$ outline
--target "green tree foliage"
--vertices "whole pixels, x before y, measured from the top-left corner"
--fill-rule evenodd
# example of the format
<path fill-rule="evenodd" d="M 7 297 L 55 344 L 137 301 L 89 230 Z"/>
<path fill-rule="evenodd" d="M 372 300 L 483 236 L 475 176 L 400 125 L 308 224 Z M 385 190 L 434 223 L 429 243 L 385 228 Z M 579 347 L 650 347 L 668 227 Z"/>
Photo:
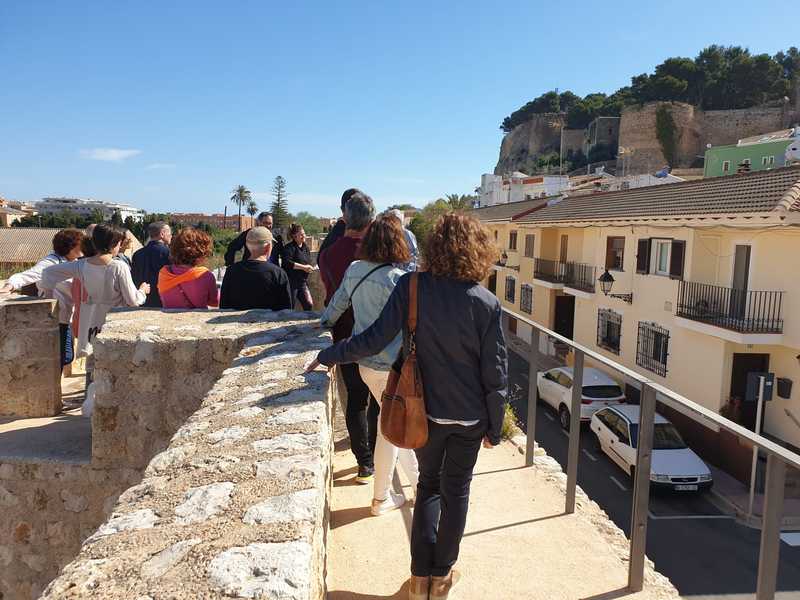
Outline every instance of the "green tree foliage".
<path fill-rule="evenodd" d="M 241 219 L 242 209 L 247 206 L 252 199 L 251 191 L 247 189 L 244 185 L 239 185 L 234 189 L 230 198 L 231 202 L 238 207 L 238 230 L 242 231 L 242 221 Z"/>
<path fill-rule="evenodd" d="M 286 190 L 287 183 L 285 179 L 279 175 L 274 180 L 271 192 L 274 199 L 271 206 L 271 212 L 273 216 L 274 226 L 279 229 L 285 228 L 290 224 L 291 216 L 288 209 L 288 194 Z"/>
<path fill-rule="evenodd" d="M 258 212 L 259 208 L 257 204 L 254 200 L 251 199 L 247 204 L 246 208 L 246 212 L 252 217 L 256 217 L 255 216 Z"/>
<path fill-rule="evenodd" d="M 413 210 L 417 209 L 413 205 L 405 203 L 403 204 L 398 204 L 390 206 L 389 206 L 387 210 L 397 209 L 400 210 Z"/>
<path fill-rule="evenodd" d="M 665 158 L 670 166 L 674 165 L 677 157 L 677 130 L 668 105 L 660 105 L 656 113 L 656 135 Z"/>
<path fill-rule="evenodd" d="M 301 224 L 307 235 L 316 236 L 322 233 L 323 229 L 321 219 L 306 211 L 300 211 L 291 219 L 293 223 Z"/>
<path fill-rule="evenodd" d="M 429 203 L 422 209 L 415 214 L 409 225 L 409 229 L 413 232 L 419 243 L 421 251 L 424 257 L 427 240 L 433 227 L 440 216 L 453 211 L 460 212 L 464 212 L 472 209 L 478 197 L 471 195 L 447 194 L 445 198 L 439 198 Z"/>
<path fill-rule="evenodd" d="M 751 54 L 749 50 L 741 47 L 713 45 L 703 49 L 694 59 L 683 57 L 670 57 L 657 66 L 652 74 L 645 73 L 631 77 L 631 85 L 621 88 L 609 96 L 601 93 L 594 93 L 581 98 L 569 91 L 559 94 L 548 92 L 529 102 L 503 120 L 501 130 L 508 132 L 518 125 L 527 121 L 535 114 L 561 111 L 567 113 L 567 126 L 571 128 L 585 128 L 596 116 L 618 116 L 624 106 L 654 101 L 677 101 L 690 103 L 707 110 L 746 108 L 761 104 L 781 101 L 784 97 L 794 95 L 793 83 L 800 72 L 800 51 L 795 46 L 771 56 L 767 54 Z"/>

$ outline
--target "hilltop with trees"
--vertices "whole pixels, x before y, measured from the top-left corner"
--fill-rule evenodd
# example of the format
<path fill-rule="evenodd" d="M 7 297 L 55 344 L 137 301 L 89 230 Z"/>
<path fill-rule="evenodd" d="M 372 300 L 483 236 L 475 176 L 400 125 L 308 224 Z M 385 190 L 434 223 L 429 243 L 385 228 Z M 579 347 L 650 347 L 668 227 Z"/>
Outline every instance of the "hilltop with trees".
<path fill-rule="evenodd" d="M 781 101 L 786 97 L 793 97 L 795 77 L 800 73 L 800 51 L 795 46 L 775 54 L 752 54 L 748 49 L 737 46 L 712 45 L 704 49 L 694 58 L 674 57 L 664 60 L 651 74 L 645 73 L 631 77 L 631 85 L 620 88 L 609 95 L 599 92 L 588 94 L 582 98 L 570 91 L 560 93 L 550 91 L 529 102 L 505 118 L 500 127 L 505 132 L 509 132 L 535 115 L 546 113 L 567 113 L 567 128 L 583 129 L 597 116 L 619 116 L 624 106 L 656 101 L 678 101 L 692 104 L 707 110 L 720 110 L 744 108 Z"/>

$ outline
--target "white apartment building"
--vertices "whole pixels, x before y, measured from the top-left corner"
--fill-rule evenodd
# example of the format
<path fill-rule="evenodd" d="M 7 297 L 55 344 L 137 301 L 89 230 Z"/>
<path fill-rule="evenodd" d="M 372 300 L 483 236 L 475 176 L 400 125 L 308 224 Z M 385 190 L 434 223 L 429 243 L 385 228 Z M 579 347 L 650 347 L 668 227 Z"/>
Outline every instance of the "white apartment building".
<path fill-rule="evenodd" d="M 36 204 L 37 210 L 42 214 L 59 214 L 63 212 L 75 213 L 88 218 L 96 211 L 101 211 L 105 220 L 110 220 L 115 212 L 119 212 L 123 220 L 130 216 L 135 220 L 142 220 L 146 214 L 144 210 L 125 204 L 87 199 L 59 197 L 46 197 Z"/>
<path fill-rule="evenodd" d="M 569 177 L 556 175 L 530 176 L 520 172 L 514 172 L 509 175 L 482 174 L 479 201 L 479 208 L 489 206 L 552 196 L 556 195 L 569 189 Z"/>

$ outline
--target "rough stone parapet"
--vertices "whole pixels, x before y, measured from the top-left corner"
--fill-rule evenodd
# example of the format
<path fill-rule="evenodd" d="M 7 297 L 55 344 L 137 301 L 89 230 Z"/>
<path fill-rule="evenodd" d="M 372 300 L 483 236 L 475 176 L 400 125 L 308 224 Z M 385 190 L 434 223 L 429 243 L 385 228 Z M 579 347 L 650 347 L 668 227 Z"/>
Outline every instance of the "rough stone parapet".
<path fill-rule="evenodd" d="M 61 412 L 59 329 L 58 314 L 55 300 L 31 298 L 0 300 L 0 416 L 39 417 L 53 416 Z"/>
<path fill-rule="evenodd" d="M 249 313 L 157 313 L 118 315 L 103 333 L 98 354 L 98 367 L 108 371 L 101 376 L 106 388 L 98 398 L 98 408 L 115 408 L 116 440 L 124 440 L 153 424 L 154 416 L 137 417 L 137 394 L 116 401 L 112 397 L 117 385 L 133 385 L 137 373 L 158 373 L 158 384 L 181 397 L 180 401 L 161 396 L 165 419 L 180 420 L 182 411 L 189 412 L 166 444 L 160 444 L 158 434 L 136 444 L 134 451 L 111 452 L 110 436 L 102 457 L 133 464 L 147 455 L 139 446 L 162 450 L 154 457 L 150 454 L 142 481 L 121 494 L 110 519 L 100 526 L 85 543 L 80 553 L 44 591 L 44 599 L 214 598 L 226 596 L 316 600 L 324 597 L 324 570 L 332 443 L 331 426 L 331 384 L 327 372 L 303 373 L 301 367 L 330 342 L 329 335 L 306 321 L 307 313 L 253 311 Z M 237 354 L 203 395 L 193 399 L 200 382 L 182 393 L 179 379 L 208 376 L 199 367 L 183 368 L 170 378 L 170 355 L 199 356 L 221 365 L 230 352 Z M 151 404 L 157 397 L 140 386 L 135 390 Z M 214 358 L 215 347 L 221 348 L 220 361 Z M 132 368 L 134 355 L 144 362 Z"/>

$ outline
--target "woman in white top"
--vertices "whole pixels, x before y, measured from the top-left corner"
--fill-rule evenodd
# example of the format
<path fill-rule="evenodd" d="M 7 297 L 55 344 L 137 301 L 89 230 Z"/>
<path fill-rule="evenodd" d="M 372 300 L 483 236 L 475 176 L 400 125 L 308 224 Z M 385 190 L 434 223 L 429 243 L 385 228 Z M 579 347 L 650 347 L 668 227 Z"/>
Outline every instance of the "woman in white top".
<path fill-rule="evenodd" d="M 60 281 L 72 278 L 79 278 L 83 291 L 78 336 L 77 355 L 82 356 L 91 352 L 91 341 L 101 330 L 107 314 L 112 308 L 123 306 L 135 307 L 143 304 L 150 289 L 149 284 L 144 283 L 137 289 L 133 283 L 130 269 L 122 262 L 114 260 L 125 237 L 124 231 L 112 225 L 99 224 L 92 231 L 92 241 L 97 252 L 95 256 L 83 260 L 57 264 L 43 270 L 40 286 L 44 291 L 53 290 Z"/>

